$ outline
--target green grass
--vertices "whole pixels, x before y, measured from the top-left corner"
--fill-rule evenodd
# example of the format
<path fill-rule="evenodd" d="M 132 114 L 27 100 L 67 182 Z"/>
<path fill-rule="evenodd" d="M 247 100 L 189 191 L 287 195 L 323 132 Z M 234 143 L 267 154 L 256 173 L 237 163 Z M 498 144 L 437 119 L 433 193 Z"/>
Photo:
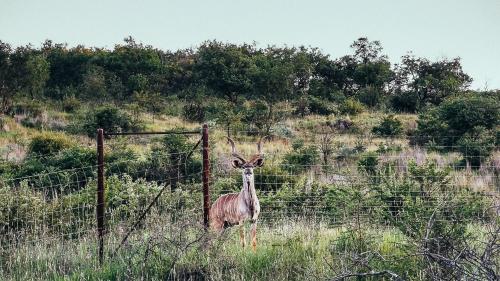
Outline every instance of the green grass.
<path fill-rule="evenodd" d="M 340 270 L 344 261 L 346 252 L 354 251 L 355 243 L 347 233 L 345 227 L 330 228 L 325 224 L 312 224 L 308 221 L 282 221 L 272 226 L 260 226 L 258 230 L 258 245 L 256 254 L 248 247 L 244 249 L 240 246 L 237 226 L 229 229 L 221 236 L 210 236 L 209 240 L 203 239 L 192 244 L 203 231 L 193 224 L 186 227 L 186 219 L 170 225 L 162 219 L 156 218 L 149 220 L 153 225 L 135 232 L 116 256 L 109 256 L 123 235 L 123 229 L 107 235 L 106 246 L 106 261 L 102 266 L 98 266 L 95 234 L 91 232 L 78 239 L 67 240 L 54 237 L 31 244 L 26 244 L 3 252 L 0 280 L 135 280 L 139 279 L 154 280 L 199 280 L 203 278 L 210 280 L 301 280 L 332 277 Z M 371 228 L 365 232 L 372 240 L 367 249 L 377 251 L 388 258 L 384 261 L 377 261 L 372 264 L 375 268 L 388 268 L 403 273 L 417 270 L 416 261 L 411 259 L 397 263 L 391 263 L 393 257 L 404 258 L 404 253 L 398 250 L 398 245 L 404 242 L 404 236 L 393 229 Z M 343 251 L 338 247 L 342 243 Z"/>

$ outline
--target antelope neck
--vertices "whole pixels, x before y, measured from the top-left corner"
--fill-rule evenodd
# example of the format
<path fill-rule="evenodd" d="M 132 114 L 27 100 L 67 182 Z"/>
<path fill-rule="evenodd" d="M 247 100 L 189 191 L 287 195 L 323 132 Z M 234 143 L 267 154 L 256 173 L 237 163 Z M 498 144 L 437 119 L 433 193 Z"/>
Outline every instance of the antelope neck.
<path fill-rule="evenodd" d="M 253 205 L 253 201 L 255 200 L 255 191 L 254 178 L 253 174 L 248 175 L 243 172 L 243 187 L 241 193 L 243 195 L 243 199 L 250 205 Z"/>

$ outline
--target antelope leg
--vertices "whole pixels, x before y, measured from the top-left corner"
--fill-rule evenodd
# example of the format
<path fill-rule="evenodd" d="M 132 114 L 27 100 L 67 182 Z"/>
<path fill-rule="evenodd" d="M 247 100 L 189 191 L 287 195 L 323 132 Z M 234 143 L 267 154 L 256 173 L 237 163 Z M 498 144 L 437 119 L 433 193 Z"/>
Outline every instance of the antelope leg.
<path fill-rule="evenodd" d="M 256 234 L 257 228 L 257 223 L 258 222 L 254 221 L 251 226 L 251 230 L 252 248 L 253 252 L 256 252 L 257 240 Z"/>
<path fill-rule="evenodd" d="M 245 234 L 244 223 L 242 222 L 240 222 L 239 225 L 240 239 L 242 247 L 245 248 L 246 244 Z"/>

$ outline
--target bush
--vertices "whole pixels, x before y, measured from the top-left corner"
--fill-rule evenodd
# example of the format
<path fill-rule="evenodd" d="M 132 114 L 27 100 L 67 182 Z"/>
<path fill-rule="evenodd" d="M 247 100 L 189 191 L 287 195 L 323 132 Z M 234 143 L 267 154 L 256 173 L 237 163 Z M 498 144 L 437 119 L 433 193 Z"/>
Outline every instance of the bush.
<path fill-rule="evenodd" d="M 382 136 L 397 136 L 402 134 L 403 130 L 402 124 L 400 120 L 399 120 L 393 115 L 389 115 L 385 117 L 384 118 L 380 124 L 372 129 L 372 131 L 375 135 Z"/>
<path fill-rule="evenodd" d="M 374 152 L 369 152 L 365 154 L 364 154 L 358 162 L 358 170 L 362 172 L 366 172 L 367 174 L 372 176 L 376 174 L 378 163 L 378 155 Z"/>
<path fill-rule="evenodd" d="M 95 164 L 96 158 L 96 154 L 94 149 L 75 146 L 70 147 L 62 150 L 55 154 L 48 154 L 43 157 L 26 158 L 21 164 L 15 166 L 11 165 L 10 172 L 13 178 L 20 178 L 27 177 L 26 184 L 35 190 L 43 190 L 46 196 L 50 198 L 59 194 L 68 193 L 79 190 L 85 185 L 88 178 L 92 173 L 92 168 Z M 68 171 L 62 171 L 62 170 L 72 169 Z"/>
<path fill-rule="evenodd" d="M 280 165 L 276 164 L 265 163 L 263 167 L 255 170 L 255 184 L 256 190 L 263 191 L 277 191 L 295 184 L 295 176 L 283 169 Z M 238 187 L 242 187 L 241 177 L 238 177 Z"/>
<path fill-rule="evenodd" d="M 362 103 L 355 99 L 350 98 L 350 99 L 345 100 L 341 105 L 339 109 L 341 114 L 356 115 L 362 113 L 365 109 L 365 108 Z"/>
<path fill-rule="evenodd" d="M 81 107 L 81 103 L 79 99 L 78 100 L 75 96 L 65 97 L 62 103 L 63 110 L 66 112 L 74 112 Z"/>
<path fill-rule="evenodd" d="M 43 125 L 43 123 L 41 119 L 40 118 L 36 118 L 26 117 L 28 118 L 23 118 L 21 121 L 21 125 L 22 125 L 27 128 L 42 129 Z"/>
<path fill-rule="evenodd" d="M 111 105 L 104 105 L 106 106 L 101 106 L 89 111 L 85 112 L 83 117 L 78 118 L 84 120 L 76 120 L 76 124 L 72 124 L 76 133 L 86 133 L 90 137 L 95 137 L 98 128 L 102 128 L 106 132 L 118 132 L 137 131 L 141 128 L 141 124 L 136 121 L 133 121 L 131 117 L 126 113 Z"/>
<path fill-rule="evenodd" d="M 65 135 L 55 133 L 45 132 L 34 137 L 30 142 L 28 151 L 30 155 L 31 154 L 43 155 L 56 153 L 66 148 L 70 147 L 71 143 Z"/>
<path fill-rule="evenodd" d="M 158 194 L 162 187 L 154 182 L 147 182 L 143 179 L 133 180 L 131 176 L 126 175 L 118 176 L 114 175 L 107 179 L 106 192 L 106 206 L 113 211 L 110 212 L 114 219 L 137 218 L 146 207 L 150 203 L 154 196 Z M 166 200 L 165 196 L 162 200 Z"/>
<path fill-rule="evenodd" d="M 245 102 L 243 107 L 241 110 L 242 115 L 241 118 L 241 125 L 244 126 L 244 130 L 251 131 L 262 132 L 259 134 L 269 134 L 273 126 L 284 119 L 288 113 L 284 109 L 280 104 L 275 104 L 260 100 L 253 101 Z M 239 120 L 235 120 L 235 124 L 239 122 Z M 237 114 L 235 119 L 239 118 Z"/>
<path fill-rule="evenodd" d="M 334 103 L 331 102 L 327 100 L 312 96 L 308 96 L 308 108 L 310 113 L 312 113 L 322 115 L 328 115 L 337 113 L 337 109 Z"/>
<path fill-rule="evenodd" d="M 96 164 L 97 154 L 95 149 L 87 147 L 74 146 L 67 149 L 62 150 L 61 152 L 51 158 L 47 158 L 46 164 L 51 166 L 58 170 L 63 170 L 68 169 L 88 167 Z M 107 158 L 110 156 L 106 156 Z"/>
<path fill-rule="evenodd" d="M 307 169 L 311 166 L 317 163 L 319 157 L 319 153 L 317 147 L 313 146 L 305 146 L 303 140 L 299 139 L 294 141 L 292 145 L 293 151 L 287 153 L 284 157 L 284 164 L 288 165 L 291 170 L 295 172 L 299 172 Z"/>
<path fill-rule="evenodd" d="M 454 185 L 450 184 L 449 170 L 438 169 L 435 162 L 428 162 L 422 165 L 417 165 L 411 161 L 408 166 L 408 173 L 399 178 L 394 176 L 394 166 L 388 165 L 382 173 L 381 183 L 374 188 L 380 199 L 388 207 L 382 209 L 384 222 L 394 226 L 417 243 L 423 243 L 429 252 L 436 253 L 446 257 L 456 257 L 456 249 L 462 249 L 467 245 L 469 236 L 466 229 L 469 224 L 476 222 L 487 222 L 494 218 L 494 214 L 491 210 L 492 200 L 485 196 L 466 188 L 456 189 Z"/>
<path fill-rule="evenodd" d="M 467 133 L 457 141 L 458 147 L 458 151 L 461 152 L 467 162 L 473 167 L 479 167 L 495 148 L 496 136 L 489 130 L 487 130 L 483 127 L 477 127 L 471 132 Z"/>
<path fill-rule="evenodd" d="M 500 106 L 496 100 L 492 98 L 475 95 L 467 95 L 453 98 L 444 102 L 437 107 L 431 109 L 424 113 L 420 114 L 417 128 L 411 142 L 422 145 L 427 144 L 432 144 L 444 151 L 456 150 L 465 151 L 464 145 L 472 148 L 478 146 L 474 144 L 478 130 L 488 135 L 495 135 L 494 131 L 500 123 Z M 482 152 L 476 152 L 477 159 L 488 156 L 490 149 L 487 149 Z M 478 140 L 477 144 L 486 142 Z M 491 144 L 496 143 L 493 137 Z"/>
<path fill-rule="evenodd" d="M 160 182 L 165 181 L 171 183 L 174 190 L 177 186 L 177 182 L 185 182 L 191 180 L 195 181 L 199 180 L 197 173 L 201 171 L 201 162 L 199 158 L 195 158 L 195 153 L 189 154 L 194 145 L 185 135 L 175 134 L 169 134 L 164 137 L 159 144 L 156 144 L 151 150 L 145 161 L 141 163 L 137 170 L 141 172 L 141 176 L 145 177 L 149 180 L 160 181 Z"/>
<path fill-rule="evenodd" d="M 442 105 L 438 107 L 440 119 L 445 122 L 449 127 L 449 132 L 453 135 L 459 136 L 469 132 L 473 131 L 475 127 L 481 126 L 487 129 L 492 129 L 500 123 L 500 105 L 497 100 L 490 98 L 477 95 L 469 95 L 467 96 L 462 96 L 449 100 L 445 101 Z"/>
<path fill-rule="evenodd" d="M 301 216 L 307 216 L 316 217 L 319 212 L 324 220 L 326 217 L 332 224 L 336 224 L 348 221 L 355 212 L 360 210 L 356 205 L 357 201 L 362 195 L 359 186 L 329 185 L 313 183 L 306 188 L 305 180 L 299 180 L 292 184 L 287 184 L 272 192 L 266 192 L 258 195 L 262 206 L 272 206 L 272 210 L 261 214 L 264 219 L 268 216 L 274 219 L 281 215 L 286 217 Z"/>

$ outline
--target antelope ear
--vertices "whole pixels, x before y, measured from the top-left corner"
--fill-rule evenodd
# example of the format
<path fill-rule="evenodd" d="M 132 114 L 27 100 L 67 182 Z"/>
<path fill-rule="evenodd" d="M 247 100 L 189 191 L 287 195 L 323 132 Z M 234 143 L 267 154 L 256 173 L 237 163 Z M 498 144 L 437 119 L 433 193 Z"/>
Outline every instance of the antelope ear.
<path fill-rule="evenodd" d="M 259 167 L 263 166 L 264 162 L 264 159 L 262 158 L 257 158 L 254 163 L 254 164 L 255 167 Z"/>
<path fill-rule="evenodd" d="M 243 162 L 238 159 L 233 159 L 231 163 L 234 168 L 241 168 L 243 164 Z"/>

